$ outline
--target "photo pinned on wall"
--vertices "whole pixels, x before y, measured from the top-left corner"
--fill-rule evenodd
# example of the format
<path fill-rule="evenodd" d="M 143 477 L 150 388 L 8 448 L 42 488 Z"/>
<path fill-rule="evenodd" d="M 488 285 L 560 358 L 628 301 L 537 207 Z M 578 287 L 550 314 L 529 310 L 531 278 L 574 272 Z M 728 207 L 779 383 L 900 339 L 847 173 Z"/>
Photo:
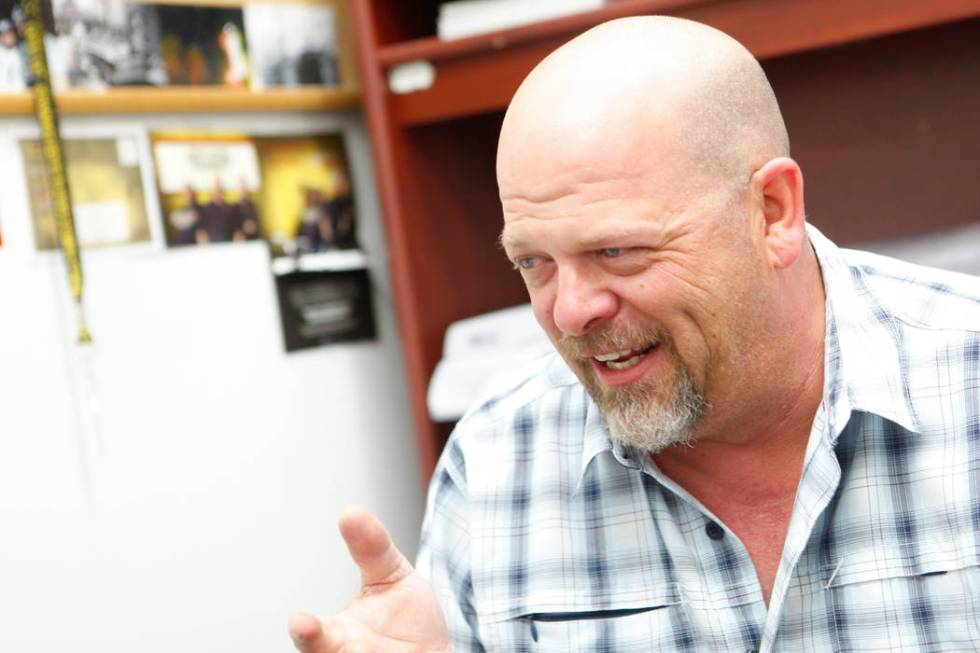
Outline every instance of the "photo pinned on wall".
<path fill-rule="evenodd" d="M 120 136 L 111 138 L 69 138 L 63 140 L 70 196 L 78 241 L 82 248 L 103 247 L 148 242 L 152 239 L 143 186 L 143 173 L 139 139 L 135 136 Z M 36 139 L 22 139 L 19 144 L 24 164 L 30 210 L 33 217 L 35 245 L 37 250 L 52 250 L 59 248 L 59 239 L 53 211 L 46 167 L 40 141 Z"/>
<path fill-rule="evenodd" d="M 275 279 L 286 351 L 291 352 L 339 342 L 376 339 L 376 330 L 371 291 L 370 278 L 366 269 L 351 270 L 315 271 L 300 271 L 279 275 Z"/>
<path fill-rule="evenodd" d="M 259 210 L 263 235 L 269 242 L 273 257 L 302 257 L 308 255 L 358 251 L 356 212 L 351 178 L 342 134 L 321 134 L 297 137 L 254 138 L 263 184 L 259 197 Z"/>
<path fill-rule="evenodd" d="M 338 52 L 335 11 L 331 4 L 303 4 L 259 3 L 244 6 L 244 19 L 252 71 L 252 89 L 259 90 L 274 87 L 295 87 L 303 85 L 339 86 Z"/>
<path fill-rule="evenodd" d="M 25 30 L 25 17 L 20 0 L 0 0 L 0 93 L 16 93 L 25 91 L 31 80 Z M 45 45 L 50 57 L 50 53 L 56 53 L 55 60 L 62 61 L 56 54 L 59 50 L 58 41 L 55 36 L 55 24 L 52 7 L 50 0 L 41 0 L 41 13 L 45 28 Z M 53 86 L 65 86 L 65 70 L 49 65 L 49 73 Z"/>
<path fill-rule="evenodd" d="M 249 136 L 241 134 L 157 133 L 151 135 L 151 140 L 167 243 L 171 246 L 201 245 L 211 243 L 255 240 L 260 237 L 260 218 L 256 200 L 262 187 L 259 165 L 255 147 Z"/>
<path fill-rule="evenodd" d="M 55 30 L 54 49 L 48 48 L 47 54 L 53 82 L 57 80 L 56 86 L 98 90 L 111 86 L 162 86 L 168 81 L 161 54 L 161 34 L 158 7 L 154 5 L 115 0 L 50 0 L 53 4 Z"/>
<path fill-rule="evenodd" d="M 160 51 L 168 80 L 170 85 L 220 85 L 242 88 L 247 88 L 249 81 L 248 49 L 245 34 L 242 8 L 209 7 L 180 5 L 156 5 L 160 28 Z"/>

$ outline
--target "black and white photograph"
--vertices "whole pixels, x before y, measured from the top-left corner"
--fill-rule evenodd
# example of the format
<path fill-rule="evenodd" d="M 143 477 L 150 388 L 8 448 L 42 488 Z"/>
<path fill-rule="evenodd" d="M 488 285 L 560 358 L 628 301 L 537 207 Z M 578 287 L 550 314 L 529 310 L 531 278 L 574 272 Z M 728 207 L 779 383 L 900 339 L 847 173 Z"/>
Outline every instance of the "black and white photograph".
<path fill-rule="evenodd" d="M 156 6 L 119 0 L 52 0 L 58 44 L 57 51 L 48 53 L 48 59 L 53 68 L 62 69 L 68 87 L 97 90 L 112 86 L 161 86 L 168 82 L 160 51 L 160 25 Z"/>
<path fill-rule="evenodd" d="M 245 24 L 253 71 L 252 88 L 258 90 L 273 87 L 294 87 L 304 85 L 336 86 L 340 84 L 338 69 L 337 43 L 334 7 L 328 4 L 248 4 L 244 8 Z"/>

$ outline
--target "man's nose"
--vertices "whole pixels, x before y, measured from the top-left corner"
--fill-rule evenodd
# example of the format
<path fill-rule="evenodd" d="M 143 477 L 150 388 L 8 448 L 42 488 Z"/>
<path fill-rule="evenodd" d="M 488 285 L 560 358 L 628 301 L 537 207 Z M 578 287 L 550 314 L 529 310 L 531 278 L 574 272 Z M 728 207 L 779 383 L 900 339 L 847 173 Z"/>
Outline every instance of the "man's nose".
<path fill-rule="evenodd" d="M 615 294 L 596 279 L 579 271 L 566 269 L 559 272 L 557 293 L 553 308 L 553 317 L 556 327 L 567 335 L 580 336 L 592 330 L 608 319 L 614 316 L 618 308 L 618 299 Z"/>

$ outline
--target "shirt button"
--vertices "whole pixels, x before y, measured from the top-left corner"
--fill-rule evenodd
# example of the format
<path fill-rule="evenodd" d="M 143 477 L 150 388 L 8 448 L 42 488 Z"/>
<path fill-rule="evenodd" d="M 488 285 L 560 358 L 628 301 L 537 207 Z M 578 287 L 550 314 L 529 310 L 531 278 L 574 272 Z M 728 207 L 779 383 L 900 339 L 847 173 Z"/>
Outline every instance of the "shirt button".
<path fill-rule="evenodd" d="M 725 534 L 724 529 L 714 521 L 710 521 L 706 524 L 705 529 L 706 535 L 713 540 L 721 540 Z"/>

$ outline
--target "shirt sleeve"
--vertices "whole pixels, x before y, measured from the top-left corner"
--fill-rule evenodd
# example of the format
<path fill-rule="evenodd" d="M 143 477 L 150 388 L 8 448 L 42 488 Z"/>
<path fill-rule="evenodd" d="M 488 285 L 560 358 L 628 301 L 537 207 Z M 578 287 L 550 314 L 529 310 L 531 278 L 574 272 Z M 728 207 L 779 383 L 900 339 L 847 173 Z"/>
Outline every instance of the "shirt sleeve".
<path fill-rule="evenodd" d="M 457 439 L 451 438 L 431 481 L 416 567 L 417 571 L 429 581 L 443 610 L 454 653 L 484 653 L 485 649 L 481 641 L 473 592 L 470 558 L 470 537 L 467 505 L 465 463 Z"/>

